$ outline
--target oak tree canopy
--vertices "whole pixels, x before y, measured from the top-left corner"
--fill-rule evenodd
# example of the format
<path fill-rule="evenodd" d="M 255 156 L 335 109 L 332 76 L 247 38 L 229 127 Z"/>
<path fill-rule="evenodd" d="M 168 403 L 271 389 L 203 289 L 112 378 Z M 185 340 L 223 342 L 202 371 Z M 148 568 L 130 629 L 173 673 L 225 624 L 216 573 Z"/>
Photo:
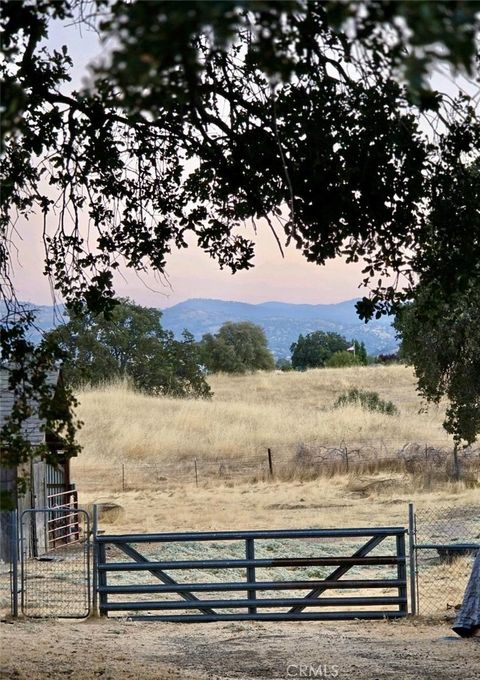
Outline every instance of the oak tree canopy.
<path fill-rule="evenodd" d="M 241 374 L 252 371 L 261 370 L 269 371 L 274 369 L 275 365 L 274 357 L 268 348 L 267 338 L 264 329 L 260 326 L 250 322 L 225 322 L 215 334 L 208 333 L 204 334 L 199 345 L 200 356 L 203 364 L 209 372 L 221 372 Z"/>
<path fill-rule="evenodd" d="M 71 311 L 67 322 L 59 325 L 47 334 L 47 340 L 58 346 L 65 352 L 62 375 L 69 386 L 79 387 L 86 384 L 94 386 L 125 379 L 133 384 L 135 388 L 149 394 L 176 397 L 209 397 L 211 392 L 200 366 L 200 352 L 192 334 L 185 329 L 180 340 L 176 340 L 172 332 L 164 329 L 161 324 L 161 312 L 157 309 L 140 306 L 127 299 L 120 299 L 108 318 L 90 313 L 76 315 Z"/>
<path fill-rule="evenodd" d="M 372 293 L 357 305 L 362 319 L 394 310 L 414 296 L 417 284 L 432 281 L 443 296 L 462 295 L 479 279 L 478 175 L 480 127 L 476 109 L 479 100 L 462 93 L 456 97 L 430 89 L 428 75 L 440 63 L 478 82 L 477 34 L 480 3 L 476 0 L 335 2 L 318 0 L 144 2 L 113 0 L 6 1 L 0 6 L 3 45 L 2 186 L 0 273 L 5 312 L 2 327 L 2 358 L 20 367 L 10 380 L 19 404 L 3 434 L 21 461 L 31 453 L 21 443 L 20 426 L 31 396 L 48 399 L 45 371 L 63 352 L 51 341 L 34 347 L 26 334 L 34 319 L 17 301 L 11 274 L 16 218 L 29 218 L 32 228 L 43 231 L 46 276 L 74 314 L 111 314 L 116 302 L 112 275 L 122 257 L 131 269 L 165 271 L 169 252 L 193 242 L 232 272 L 251 267 L 255 245 L 246 235 L 244 223 L 267 224 L 281 247 L 291 242 L 310 261 L 320 265 L 337 256 L 365 263 L 364 278 Z M 88 87 L 74 92 L 69 85 L 72 60 L 67 46 L 52 50 L 45 41 L 57 21 L 92 26 L 111 49 L 109 57 L 95 67 Z M 74 447 L 71 427 L 66 442 Z"/>

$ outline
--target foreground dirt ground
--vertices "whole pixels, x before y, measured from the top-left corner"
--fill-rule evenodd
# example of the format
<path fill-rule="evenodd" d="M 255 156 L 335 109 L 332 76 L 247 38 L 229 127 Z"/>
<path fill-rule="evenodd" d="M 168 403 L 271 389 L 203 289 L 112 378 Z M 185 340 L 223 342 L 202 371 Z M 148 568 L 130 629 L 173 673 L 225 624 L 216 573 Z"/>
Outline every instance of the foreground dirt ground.
<path fill-rule="evenodd" d="M 255 679 L 279 679 L 301 677 L 413 680 L 477 680 L 480 666 L 480 638 L 464 640 L 455 636 L 447 626 L 408 621 L 387 622 L 297 623 L 265 623 L 167 624 L 92 619 L 84 622 L 48 621 L 0 622 L 1 650 L 0 678 L 20 680 L 56 680 L 62 678 L 116 680 L 161 680 L 175 678 L 198 680 L 220 680 L 228 678 Z"/>

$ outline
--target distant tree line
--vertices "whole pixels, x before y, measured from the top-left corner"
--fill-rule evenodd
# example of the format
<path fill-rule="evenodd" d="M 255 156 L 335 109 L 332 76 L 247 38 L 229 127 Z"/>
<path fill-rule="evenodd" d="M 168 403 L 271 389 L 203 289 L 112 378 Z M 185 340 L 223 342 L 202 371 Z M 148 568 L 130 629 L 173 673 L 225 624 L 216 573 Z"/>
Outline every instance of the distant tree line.
<path fill-rule="evenodd" d="M 225 322 L 216 333 L 206 333 L 198 343 L 188 330 L 184 330 L 180 341 L 172 333 L 161 326 L 161 312 L 157 309 L 142 307 L 127 299 L 121 299 L 109 316 L 88 314 L 78 315 L 71 311 L 67 322 L 50 331 L 48 338 L 58 344 L 67 358 L 64 365 L 64 377 L 71 386 L 76 387 L 87 384 L 94 385 L 126 377 L 139 389 L 152 394 L 161 394 L 176 397 L 208 397 L 211 393 L 205 374 L 221 372 L 237 374 L 260 370 L 271 371 L 276 367 L 285 370 L 305 370 L 309 368 L 367 365 L 368 358 L 364 343 L 356 340 L 349 341 L 338 333 L 317 331 L 304 335 L 300 334 L 297 341 L 291 345 L 291 360 L 281 358 L 276 362 L 269 348 L 264 329 L 250 322 Z"/>
<path fill-rule="evenodd" d="M 136 388 L 151 394 L 161 394 L 176 397 L 208 397 L 212 393 L 205 377 L 207 373 L 223 372 L 239 374 L 257 370 L 274 370 L 275 364 L 274 357 L 268 348 L 265 333 L 261 327 L 249 322 L 224 323 L 216 334 L 205 334 L 199 343 L 187 329 L 183 331 L 181 340 L 177 340 L 172 332 L 164 329 L 161 324 L 161 313 L 158 309 L 142 307 L 127 299 L 121 299 L 110 315 L 87 313 L 79 316 L 70 310 L 68 321 L 48 333 L 48 340 L 57 343 L 66 358 L 64 365 L 64 376 L 69 385 L 76 387 L 87 384 L 95 385 L 121 378 L 129 378 Z"/>
<path fill-rule="evenodd" d="M 309 368 L 330 367 L 341 367 L 357 365 L 366 365 L 369 361 L 364 343 L 356 340 L 348 342 L 346 338 L 337 333 L 320 331 L 314 331 L 304 336 L 300 334 L 298 340 L 291 345 L 291 365 L 294 370 L 305 370 Z"/>
<path fill-rule="evenodd" d="M 68 321 L 47 333 L 47 341 L 55 342 L 65 354 L 64 375 L 69 385 L 77 387 L 83 384 L 95 385 L 127 376 L 137 388 L 149 393 L 180 397 L 210 397 L 211 390 L 206 378 L 207 373 L 223 372 L 237 374 L 259 370 L 270 371 L 274 369 L 302 371 L 313 368 L 365 365 L 374 359 L 367 354 L 364 342 L 349 340 L 337 333 L 318 330 L 299 337 L 291 346 L 291 360 L 281 358 L 275 363 L 263 328 L 250 322 L 225 322 L 216 333 L 206 333 L 198 343 L 187 329 L 179 340 L 161 326 L 161 311 L 135 304 L 127 299 L 122 299 L 109 315 L 88 313 L 79 315 L 70 310 Z M 456 376 L 458 408 L 448 410 L 445 425 L 447 430 L 458 437 L 459 427 L 465 441 L 473 440 L 478 424 L 478 405 L 475 399 L 475 371 L 469 371 L 467 361 L 453 363 L 451 357 L 461 336 L 474 366 L 478 347 L 477 338 L 466 332 L 465 325 L 457 324 L 455 338 L 440 325 L 428 325 L 428 295 L 425 299 L 404 307 L 395 324 L 402 341 L 398 354 L 381 355 L 374 360 L 380 363 L 389 363 L 402 360 L 416 364 L 422 393 L 435 401 L 443 394 L 446 369 L 453 364 Z M 424 328 L 424 339 L 418 341 L 418 328 Z"/>

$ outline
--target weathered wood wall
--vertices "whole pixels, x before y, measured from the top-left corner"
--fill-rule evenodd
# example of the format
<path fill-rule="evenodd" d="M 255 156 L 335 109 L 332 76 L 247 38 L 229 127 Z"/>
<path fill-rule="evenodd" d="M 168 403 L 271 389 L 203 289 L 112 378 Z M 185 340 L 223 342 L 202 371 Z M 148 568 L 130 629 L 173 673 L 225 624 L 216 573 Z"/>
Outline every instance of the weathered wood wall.
<path fill-rule="evenodd" d="M 28 466 L 17 469 L 0 465 L 0 487 L 3 491 L 10 492 L 11 496 L 16 502 L 19 519 L 25 510 L 33 508 L 48 508 L 48 494 L 55 486 L 60 487 L 65 480 L 67 466 L 60 466 L 56 469 L 37 458 Z M 23 529 L 24 544 L 23 548 L 27 555 L 41 555 L 46 551 L 47 545 L 46 522 L 47 518 L 44 512 L 25 516 L 22 523 Z M 2 427 L 12 410 L 14 403 L 14 394 L 9 387 L 9 378 L 10 370 L 8 365 L 0 365 L 0 427 Z M 0 560 L 10 561 L 12 548 L 11 531 L 11 514 L 7 512 L 0 512 Z M 37 446 L 45 443 L 45 434 L 42 428 L 43 421 L 34 411 L 34 415 L 27 419 L 22 428 L 23 435 L 32 445 Z M 17 496 L 16 489 L 17 476 L 26 475 L 30 480 L 30 484 L 26 494 Z M 59 371 L 53 371 L 48 375 L 48 380 L 51 385 L 56 385 L 59 377 Z"/>

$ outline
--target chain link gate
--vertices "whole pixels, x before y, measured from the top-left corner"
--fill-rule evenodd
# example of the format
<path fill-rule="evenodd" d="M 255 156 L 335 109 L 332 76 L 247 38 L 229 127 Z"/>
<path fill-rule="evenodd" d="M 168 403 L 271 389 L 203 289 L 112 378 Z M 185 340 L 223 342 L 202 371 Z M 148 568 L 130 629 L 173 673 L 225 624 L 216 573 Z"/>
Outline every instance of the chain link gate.
<path fill-rule="evenodd" d="M 21 592 L 21 611 L 26 616 L 34 618 L 87 618 L 91 612 L 91 573 L 90 522 L 88 513 L 80 508 L 27 509 L 22 514 L 20 520 Z"/>
<path fill-rule="evenodd" d="M 449 505 L 414 509 L 410 506 L 409 532 L 411 536 L 411 574 L 414 574 L 416 590 L 416 612 L 423 615 L 448 619 L 455 618 L 471 573 L 475 556 L 480 547 L 480 504 L 472 506 Z"/>

